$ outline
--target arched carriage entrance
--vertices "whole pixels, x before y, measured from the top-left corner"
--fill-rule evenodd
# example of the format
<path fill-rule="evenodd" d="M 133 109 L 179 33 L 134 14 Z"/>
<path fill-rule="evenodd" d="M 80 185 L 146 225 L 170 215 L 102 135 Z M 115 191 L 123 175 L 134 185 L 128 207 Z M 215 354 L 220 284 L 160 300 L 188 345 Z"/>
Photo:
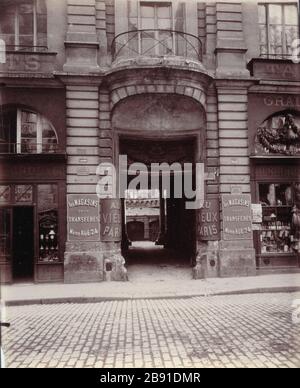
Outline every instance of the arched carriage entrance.
<path fill-rule="evenodd" d="M 126 158 L 126 166 L 122 166 L 121 174 L 126 175 L 127 183 L 126 189 L 132 189 L 133 182 L 138 178 L 144 187 L 137 186 L 137 189 L 157 190 L 157 210 L 159 229 L 156 244 L 169 253 L 165 256 L 153 249 L 153 263 L 157 262 L 157 258 L 167 259 L 169 263 L 178 264 L 178 261 L 190 267 L 196 252 L 196 210 L 188 210 L 186 206 L 187 198 L 185 194 L 184 175 L 180 178 L 175 166 L 183 171 L 186 164 L 191 180 L 194 184 L 193 169 L 195 163 L 205 160 L 204 136 L 205 132 L 205 115 L 203 106 L 190 97 L 173 94 L 158 94 L 154 93 L 128 97 L 117 104 L 113 112 L 112 120 L 115 142 L 115 156 L 116 165 L 120 155 Z M 137 227 L 138 223 L 126 222 L 126 199 L 123 208 L 123 239 L 122 246 L 127 248 L 121 252 L 130 265 L 130 250 L 134 247 L 134 243 L 130 245 L 125 240 L 130 239 L 151 241 L 149 219 L 147 225 L 147 239 L 145 239 L 145 228 L 143 224 L 143 236 L 133 237 L 133 226 Z M 166 166 L 167 172 L 162 170 L 154 171 L 153 164 Z M 140 257 L 141 263 L 147 255 L 146 251 L 135 254 L 135 258 Z M 181 178 L 182 194 L 178 193 L 177 188 Z M 141 167 L 136 170 L 137 174 L 131 175 L 136 165 Z M 139 206 L 140 216 L 143 216 L 143 206 Z M 169 183 L 166 187 L 166 176 Z M 144 208 L 144 215 L 148 213 Z"/>

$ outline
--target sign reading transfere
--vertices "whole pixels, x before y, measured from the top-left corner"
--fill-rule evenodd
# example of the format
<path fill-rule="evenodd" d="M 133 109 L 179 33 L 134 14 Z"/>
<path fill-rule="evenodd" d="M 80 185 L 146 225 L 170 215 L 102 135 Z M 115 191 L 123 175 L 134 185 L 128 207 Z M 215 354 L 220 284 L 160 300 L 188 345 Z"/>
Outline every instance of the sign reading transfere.
<path fill-rule="evenodd" d="M 67 217 L 68 239 L 70 241 L 99 241 L 100 237 L 100 227 L 99 204 L 99 200 L 97 196 L 92 194 L 87 195 L 75 194 L 69 194 L 67 197 Z"/>
<path fill-rule="evenodd" d="M 223 194 L 222 197 L 223 230 L 223 240 L 243 240 L 252 238 L 252 225 L 251 202 L 251 198 L 250 194 L 241 194 L 237 195 L 233 194 Z"/>

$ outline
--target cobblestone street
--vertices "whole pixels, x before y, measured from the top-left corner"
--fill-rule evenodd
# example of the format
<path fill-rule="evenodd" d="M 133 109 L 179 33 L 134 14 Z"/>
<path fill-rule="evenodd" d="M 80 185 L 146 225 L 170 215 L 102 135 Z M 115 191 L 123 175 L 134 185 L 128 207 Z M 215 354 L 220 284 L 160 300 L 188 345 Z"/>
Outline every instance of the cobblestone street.
<path fill-rule="evenodd" d="M 300 298 L 300 293 L 280 294 L 260 294 L 151 300 L 109 301 L 91 304 L 72 304 L 36 305 L 7 308 L 7 319 L 12 324 L 9 329 L 3 328 L 3 345 L 6 356 L 7 367 L 167 367 L 300 367 L 300 324 L 292 323 L 293 301 Z"/>

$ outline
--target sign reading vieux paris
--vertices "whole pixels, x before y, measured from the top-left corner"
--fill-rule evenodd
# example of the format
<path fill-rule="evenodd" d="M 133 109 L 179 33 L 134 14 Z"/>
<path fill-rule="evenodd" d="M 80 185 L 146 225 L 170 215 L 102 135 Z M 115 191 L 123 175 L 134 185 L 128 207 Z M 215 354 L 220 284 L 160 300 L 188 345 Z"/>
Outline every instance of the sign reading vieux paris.
<path fill-rule="evenodd" d="M 99 241 L 100 237 L 100 227 L 99 204 L 99 200 L 97 195 L 89 194 L 85 195 L 75 194 L 69 194 L 67 197 L 67 216 L 68 238 L 69 241 Z"/>
<path fill-rule="evenodd" d="M 219 224 L 220 226 L 219 219 L 219 198 L 214 198 L 205 201 L 202 209 L 199 211 L 197 223 L 198 234 L 201 238 L 201 240 L 207 240 L 205 241 L 214 240 L 219 240 Z"/>
<path fill-rule="evenodd" d="M 121 229 L 122 225 L 121 220 L 121 204 L 119 200 L 109 199 L 102 199 L 101 202 L 101 241 L 107 241 L 116 242 L 121 240 L 122 236 Z"/>
<path fill-rule="evenodd" d="M 243 240 L 252 238 L 252 225 L 251 202 L 251 196 L 248 194 L 223 194 L 222 197 L 223 230 L 223 240 Z"/>

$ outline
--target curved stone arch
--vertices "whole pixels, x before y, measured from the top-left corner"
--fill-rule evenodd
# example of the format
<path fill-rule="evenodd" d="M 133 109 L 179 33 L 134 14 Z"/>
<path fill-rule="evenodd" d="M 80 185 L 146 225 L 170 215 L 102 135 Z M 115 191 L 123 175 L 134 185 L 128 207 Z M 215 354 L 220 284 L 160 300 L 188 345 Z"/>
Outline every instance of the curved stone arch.
<path fill-rule="evenodd" d="M 140 85 L 134 85 L 122 86 L 115 89 L 111 91 L 111 111 L 113 111 L 117 104 L 129 97 L 136 95 L 143 94 L 174 94 L 181 95 L 192 98 L 202 105 L 205 112 L 206 110 L 206 94 L 203 87 L 199 83 L 199 86 L 191 85 L 161 84 L 153 84 L 149 85 L 145 84 Z"/>

